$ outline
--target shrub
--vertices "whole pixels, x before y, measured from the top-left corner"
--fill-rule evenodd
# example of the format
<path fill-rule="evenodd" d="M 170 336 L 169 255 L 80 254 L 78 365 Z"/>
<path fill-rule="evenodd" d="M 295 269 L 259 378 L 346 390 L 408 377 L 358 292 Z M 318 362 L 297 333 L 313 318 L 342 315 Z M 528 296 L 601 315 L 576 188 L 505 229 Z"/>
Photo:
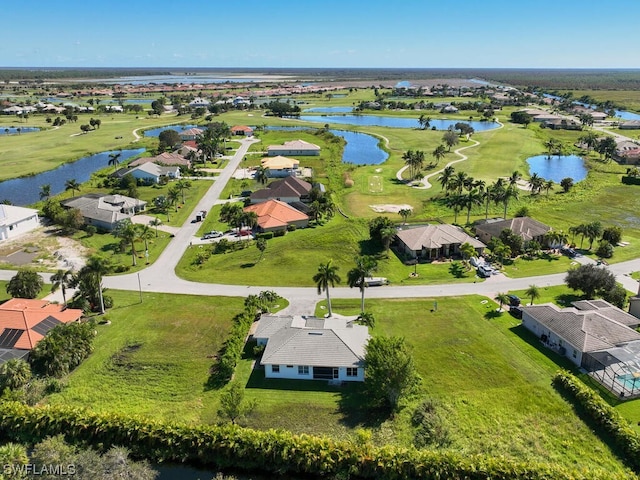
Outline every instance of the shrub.
<path fill-rule="evenodd" d="M 271 239 L 272 239 L 274 235 L 273 232 L 263 232 L 265 233 L 260 233 L 256 235 L 256 238 L 262 238 L 266 240 Z"/>
<path fill-rule="evenodd" d="M 596 252 L 597 255 L 602 258 L 610 258 L 613 256 L 614 252 L 614 247 L 606 240 L 601 240 L 597 249 Z"/>
<path fill-rule="evenodd" d="M 285 235 L 286 231 L 287 230 L 278 230 L 274 232 L 274 237 L 280 237 Z"/>
<path fill-rule="evenodd" d="M 287 226 L 287 231 L 291 231 L 291 232 L 296 230 L 296 228 L 297 228 L 295 224 L 292 224 Z"/>
<path fill-rule="evenodd" d="M 411 422 L 414 429 L 414 434 L 413 443 L 418 448 L 423 448 L 429 446 L 446 446 L 451 443 L 450 434 L 437 410 L 439 406 L 433 399 L 427 399 L 420 404 L 415 410 L 412 416 Z"/>

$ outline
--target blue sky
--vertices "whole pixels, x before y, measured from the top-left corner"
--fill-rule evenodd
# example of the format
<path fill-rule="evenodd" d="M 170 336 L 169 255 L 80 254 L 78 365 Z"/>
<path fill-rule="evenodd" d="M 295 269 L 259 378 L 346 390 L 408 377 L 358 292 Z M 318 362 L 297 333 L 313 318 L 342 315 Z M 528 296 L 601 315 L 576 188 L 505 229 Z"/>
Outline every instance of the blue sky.
<path fill-rule="evenodd" d="M 2 6 L 0 34 L 0 66 L 11 67 L 41 66 L 68 67 L 375 67 L 402 68 L 464 67 L 557 68 L 640 68 L 640 31 L 635 24 L 640 15 L 640 0 L 453 0 L 449 1 L 417 0 L 394 1 L 366 0 L 259 0 L 224 1 L 218 0 L 189 0 L 185 1 L 149 0 L 18 0 Z"/>

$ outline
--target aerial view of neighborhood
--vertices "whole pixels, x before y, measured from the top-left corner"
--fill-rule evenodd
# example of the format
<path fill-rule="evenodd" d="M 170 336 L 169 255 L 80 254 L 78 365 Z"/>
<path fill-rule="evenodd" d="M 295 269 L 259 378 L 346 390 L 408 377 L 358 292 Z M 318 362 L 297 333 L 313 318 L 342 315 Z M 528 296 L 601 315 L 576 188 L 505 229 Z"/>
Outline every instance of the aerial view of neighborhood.
<path fill-rule="evenodd" d="M 148 56 L 128 51 L 125 40 L 137 34 L 118 30 L 110 47 L 87 26 L 65 54 L 53 55 L 44 36 L 37 47 L 0 50 L 0 479 L 34 478 L 224 480 L 272 479 L 490 479 L 609 480 L 638 479 L 640 474 L 640 68 L 594 52 L 593 63 L 542 41 L 549 55 L 514 59 L 508 54 L 465 59 L 410 63 L 399 48 L 395 58 L 381 50 L 379 62 L 341 51 L 314 55 L 315 42 L 293 27 L 301 46 L 262 37 L 256 28 L 268 21 L 267 6 L 254 6 L 250 50 L 230 39 L 220 57 L 181 57 L 154 43 Z M 296 12 L 275 6 L 274 18 L 295 18 Z M 84 42 L 103 47 L 87 61 Z M 199 42 L 224 31 L 195 33 Z"/>

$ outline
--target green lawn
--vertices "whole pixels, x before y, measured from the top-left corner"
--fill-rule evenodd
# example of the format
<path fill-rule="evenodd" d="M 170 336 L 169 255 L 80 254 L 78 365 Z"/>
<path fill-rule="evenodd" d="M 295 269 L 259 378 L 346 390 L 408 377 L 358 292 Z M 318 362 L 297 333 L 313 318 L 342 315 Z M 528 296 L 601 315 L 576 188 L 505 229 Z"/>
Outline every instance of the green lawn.
<path fill-rule="evenodd" d="M 367 300 L 368 309 L 377 319 L 373 335 L 400 335 L 405 337 L 412 348 L 417 367 L 423 379 L 424 393 L 441 403 L 447 428 L 451 431 L 452 449 L 469 454 L 480 453 L 511 458 L 622 471 L 621 463 L 581 420 L 550 384 L 551 375 L 563 364 L 560 358 L 538 347 L 537 342 L 509 315 L 495 316 L 496 304 L 477 295 L 457 298 L 439 298 L 436 313 L 433 299 L 387 300 Z M 107 313 L 111 325 L 99 325 L 95 352 L 69 377 L 67 389 L 47 398 L 47 403 L 89 407 L 95 410 L 147 415 L 160 420 L 170 419 L 196 423 L 216 423 L 220 391 L 207 388 L 209 370 L 229 328 L 231 319 L 242 307 L 242 299 L 158 294 L 145 294 L 141 305 L 135 292 L 110 291 L 117 306 Z M 341 439 L 353 435 L 353 429 L 364 426 L 371 429 L 375 443 L 409 444 L 411 436 L 409 407 L 392 419 L 373 418 L 362 409 L 361 386 L 356 384 L 341 388 L 329 387 L 324 382 L 266 381 L 261 371 L 253 369 L 249 346 L 246 355 L 236 370 L 236 379 L 247 387 L 247 397 L 257 401 L 256 412 L 244 423 L 255 428 L 284 428 L 301 433 L 327 434 Z M 334 307 L 339 313 L 352 314 L 358 311 L 358 300 L 335 300 Z"/>

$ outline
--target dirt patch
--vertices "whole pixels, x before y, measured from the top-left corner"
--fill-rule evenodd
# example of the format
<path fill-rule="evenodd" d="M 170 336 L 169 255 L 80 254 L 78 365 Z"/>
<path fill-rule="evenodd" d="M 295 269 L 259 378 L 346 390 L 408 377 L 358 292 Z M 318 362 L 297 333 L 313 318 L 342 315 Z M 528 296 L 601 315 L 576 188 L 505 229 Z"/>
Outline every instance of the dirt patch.
<path fill-rule="evenodd" d="M 369 205 L 370 208 L 377 213 L 397 213 L 401 210 L 406 209 L 411 210 L 414 208 L 410 205 L 406 204 L 377 204 L 375 205 Z"/>
<path fill-rule="evenodd" d="M 0 263 L 7 267 L 27 267 L 39 269 L 49 269 L 53 270 L 62 269 L 71 269 L 76 271 L 84 266 L 86 258 L 90 255 L 90 251 L 75 240 L 67 237 L 59 236 L 56 229 L 48 227 L 42 227 L 18 238 L 4 242 L 0 246 Z"/>

